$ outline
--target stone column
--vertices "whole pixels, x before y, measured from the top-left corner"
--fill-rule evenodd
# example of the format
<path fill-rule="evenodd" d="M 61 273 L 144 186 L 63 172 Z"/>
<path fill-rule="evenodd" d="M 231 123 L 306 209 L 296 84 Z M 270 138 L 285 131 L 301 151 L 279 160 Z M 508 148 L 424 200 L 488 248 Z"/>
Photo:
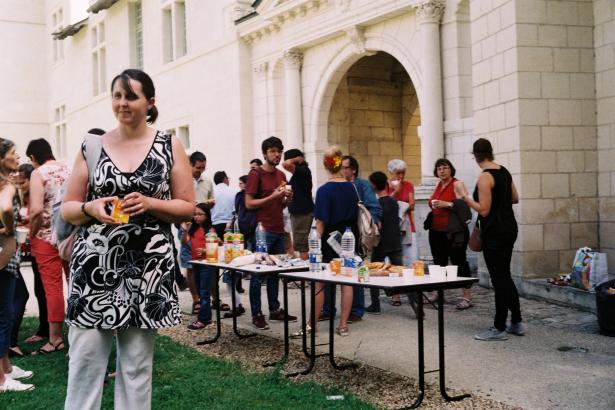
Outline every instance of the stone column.
<path fill-rule="evenodd" d="M 431 186 L 435 180 L 433 173 L 433 166 L 436 160 L 444 155 L 443 103 L 440 38 L 440 23 L 445 7 L 444 0 L 427 0 L 414 5 L 420 26 L 422 50 L 421 63 L 423 98 L 421 102 L 421 123 L 420 132 L 422 157 L 421 162 L 422 184 Z"/>
<path fill-rule="evenodd" d="M 302 111 L 301 88 L 301 74 L 300 72 L 303 58 L 303 54 L 297 50 L 286 50 L 284 54 L 285 82 L 286 104 L 286 124 L 285 149 L 296 148 L 303 150 L 303 132 Z"/>
<path fill-rule="evenodd" d="M 267 99 L 268 91 L 267 87 L 268 67 L 268 62 L 263 62 L 261 63 L 255 64 L 253 68 L 255 81 L 254 84 L 254 125 L 255 130 L 253 138 L 254 146 L 254 158 L 262 158 L 261 144 L 263 139 L 265 139 L 268 131 L 268 106 Z"/>

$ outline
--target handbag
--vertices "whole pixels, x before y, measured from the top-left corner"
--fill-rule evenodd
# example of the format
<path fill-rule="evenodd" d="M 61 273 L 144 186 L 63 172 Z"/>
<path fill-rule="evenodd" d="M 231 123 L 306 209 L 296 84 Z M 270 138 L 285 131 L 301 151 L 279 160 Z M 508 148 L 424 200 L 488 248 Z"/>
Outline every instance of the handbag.
<path fill-rule="evenodd" d="M 373 221 L 372 215 L 362 202 L 356 186 L 353 182 L 352 184 L 357 194 L 358 200 L 357 204 L 358 208 L 358 212 L 357 225 L 360 238 L 360 249 L 364 256 L 369 256 L 374 248 L 377 246 L 380 240 L 380 232 L 378 226 Z"/>
<path fill-rule="evenodd" d="M 482 251 L 482 242 L 481 231 L 479 221 L 477 221 L 473 229 L 469 239 L 468 246 L 471 250 L 475 252 L 479 252 Z"/>
<path fill-rule="evenodd" d="M 428 230 L 431 229 L 433 222 L 433 214 L 431 210 L 427 215 L 424 221 L 423 226 L 424 230 Z"/>
<path fill-rule="evenodd" d="M 15 237 L 2 234 L 0 234 L 0 269 L 6 268 L 12 258 L 16 254 L 17 245 Z"/>

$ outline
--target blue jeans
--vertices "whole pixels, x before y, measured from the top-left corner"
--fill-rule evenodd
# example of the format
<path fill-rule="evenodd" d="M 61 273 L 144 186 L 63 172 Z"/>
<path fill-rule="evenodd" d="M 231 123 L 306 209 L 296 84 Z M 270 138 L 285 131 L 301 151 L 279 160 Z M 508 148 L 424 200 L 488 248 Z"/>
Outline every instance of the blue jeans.
<path fill-rule="evenodd" d="M 0 270 L 0 357 L 3 357 L 7 352 L 10 345 L 12 322 L 13 324 L 13 302 L 15 290 L 16 279 L 14 275 L 4 270 Z"/>
<path fill-rule="evenodd" d="M 365 305 L 364 288 L 357 286 L 353 286 L 353 301 L 351 310 L 351 314 L 361 317 L 365 314 Z M 336 312 L 335 306 L 331 307 L 329 302 L 330 298 L 330 295 L 332 291 L 333 285 L 325 285 L 325 299 L 322 312 L 325 316 L 329 316 L 332 311 L 334 316 Z M 333 299 L 334 305 L 336 300 L 336 294 L 333 294 Z"/>
<path fill-rule="evenodd" d="M 278 299 L 279 289 L 279 279 L 277 275 L 252 274 L 250 281 L 249 295 L 252 317 L 262 313 L 261 304 L 261 282 L 266 279 L 267 296 L 270 313 L 280 309 L 280 304 Z M 285 235 L 267 232 L 267 245 L 268 253 L 273 254 L 282 254 L 286 252 Z"/>
<path fill-rule="evenodd" d="M 200 298 L 200 310 L 198 316 L 198 321 L 205 323 L 211 322 L 212 318 L 211 299 L 211 294 L 212 278 L 214 277 L 216 269 L 209 267 L 196 264 L 192 267 L 196 284 Z"/>

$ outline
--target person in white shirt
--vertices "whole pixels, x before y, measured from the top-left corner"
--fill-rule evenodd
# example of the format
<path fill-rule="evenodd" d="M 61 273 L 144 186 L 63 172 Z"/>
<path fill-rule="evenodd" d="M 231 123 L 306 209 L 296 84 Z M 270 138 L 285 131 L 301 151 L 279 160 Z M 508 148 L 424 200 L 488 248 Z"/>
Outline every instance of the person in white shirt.
<path fill-rule="evenodd" d="M 234 204 L 237 189 L 229 187 L 229 179 L 227 175 L 224 171 L 219 171 L 214 174 L 214 184 L 213 193 L 215 200 L 215 204 L 211 210 L 212 224 L 220 238 L 222 238 L 227 225 L 233 220 Z"/>

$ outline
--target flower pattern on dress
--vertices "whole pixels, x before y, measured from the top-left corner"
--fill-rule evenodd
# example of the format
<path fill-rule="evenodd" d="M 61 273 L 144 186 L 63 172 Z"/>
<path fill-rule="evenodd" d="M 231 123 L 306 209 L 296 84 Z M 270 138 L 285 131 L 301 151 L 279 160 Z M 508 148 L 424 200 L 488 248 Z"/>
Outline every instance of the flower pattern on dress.
<path fill-rule="evenodd" d="M 69 325 L 85 328 L 120 329 L 129 327 L 150 328 L 170 327 L 180 323 L 180 309 L 174 284 L 175 268 L 173 241 L 170 224 L 148 214 L 129 219 L 129 223 L 121 225 L 108 225 L 97 222 L 82 229 L 76 242 L 70 263 L 71 275 L 66 320 Z M 109 196 L 124 196 L 131 192 L 139 192 L 144 195 L 160 199 L 170 199 L 170 176 L 172 164 L 171 137 L 159 131 L 147 156 L 134 173 L 126 173 L 119 170 L 103 149 L 96 168 L 93 187 L 88 191 L 88 200 Z M 87 155 L 84 144 L 82 144 L 83 155 Z"/>

